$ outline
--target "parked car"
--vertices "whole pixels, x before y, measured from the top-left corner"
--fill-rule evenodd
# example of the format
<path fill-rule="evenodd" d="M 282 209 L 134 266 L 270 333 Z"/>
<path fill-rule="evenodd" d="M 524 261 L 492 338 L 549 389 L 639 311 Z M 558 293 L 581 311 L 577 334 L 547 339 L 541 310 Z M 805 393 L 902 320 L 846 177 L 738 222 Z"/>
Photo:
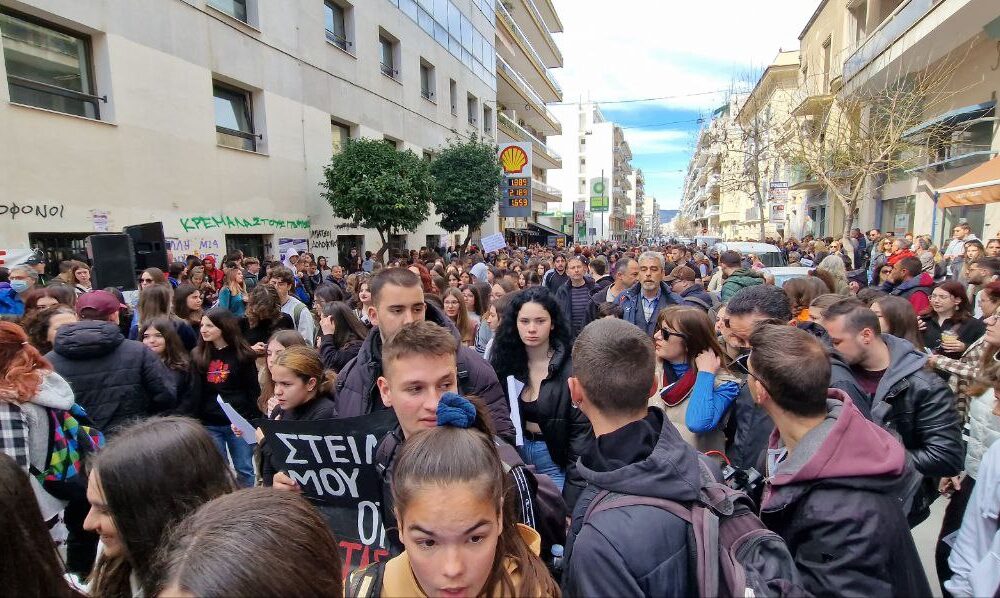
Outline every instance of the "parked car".
<path fill-rule="evenodd" d="M 784 266 L 788 263 L 778 247 L 770 244 L 757 242 L 718 242 L 713 248 L 720 252 L 732 250 L 740 252 L 744 256 L 751 254 L 755 254 L 766 267 L 779 267 Z"/>
<path fill-rule="evenodd" d="M 779 267 L 768 267 L 764 269 L 764 272 L 774 277 L 774 285 L 781 288 L 790 279 L 808 276 L 812 268 L 796 266 L 781 266 Z"/>

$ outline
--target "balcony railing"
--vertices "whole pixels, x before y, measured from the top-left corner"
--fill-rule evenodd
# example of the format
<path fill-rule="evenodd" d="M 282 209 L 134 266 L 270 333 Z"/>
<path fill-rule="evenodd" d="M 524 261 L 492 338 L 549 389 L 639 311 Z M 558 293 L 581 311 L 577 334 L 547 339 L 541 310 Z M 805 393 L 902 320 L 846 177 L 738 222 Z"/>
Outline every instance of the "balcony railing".
<path fill-rule="evenodd" d="M 496 6 L 498 10 L 497 13 L 506 26 L 512 31 L 515 37 L 524 47 L 529 58 L 538 70 L 560 97 L 562 96 L 562 90 L 550 73 L 538 53 L 505 7 L 502 2 L 497 2 Z"/>
<path fill-rule="evenodd" d="M 562 191 L 561 189 L 547 184 L 532 177 L 532 186 L 533 190 L 542 193 L 555 197 L 557 200 L 561 200 L 562 196 Z"/>
<path fill-rule="evenodd" d="M 389 65 L 384 63 L 380 63 L 380 69 L 383 74 L 391 78 L 396 79 L 398 76 L 398 70 L 395 70 L 392 65 Z"/>
<path fill-rule="evenodd" d="M 532 141 L 535 150 L 546 156 L 553 162 L 561 165 L 562 159 L 559 153 L 552 149 L 523 127 L 516 123 L 508 116 L 502 112 L 498 114 L 498 124 L 505 126 L 513 137 L 518 137 L 524 141 Z"/>
<path fill-rule="evenodd" d="M 560 122 L 556 116 L 547 108 L 544 101 L 524 79 L 521 75 L 508 65 L 504 59 L 498 55 L 496 58 L 498 70 L 511 79 L 522 93 L 524 93 L 531 101 L 535 103 L 537 111 L 557 130 L 561 129 Z"/>
<path fill-rule="evenodd" d="M 908 0 L 899 6 L 860 46 L 847 60 L 844 66 L 844 81 L 849 81 L 893 44 L 927 13 L 941 2 L 937 0 Z"/>
<path fill-rule="evenodd" d="M 563 56 L 545 22 L 538 8 L 535 4 L 533 0 L 523 0 L 528 7 L 529 11 L 533 14 L 545 38 L 546 44 L 556 57 L 559 64 L 563 64 Z"/>

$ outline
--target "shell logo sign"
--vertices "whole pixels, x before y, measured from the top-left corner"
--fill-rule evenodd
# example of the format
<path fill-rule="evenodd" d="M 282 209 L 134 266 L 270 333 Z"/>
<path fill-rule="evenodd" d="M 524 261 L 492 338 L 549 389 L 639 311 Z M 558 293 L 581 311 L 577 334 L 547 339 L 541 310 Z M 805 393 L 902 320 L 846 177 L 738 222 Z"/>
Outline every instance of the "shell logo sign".
<path fill-rule="evenodd" d="M 529 161 L 528 156 L 524 149 L 516 145 L 512 145 L 505 148 L 500 154 L 500 162 L 504 172 L 507 175 L 522 174 Z"/>

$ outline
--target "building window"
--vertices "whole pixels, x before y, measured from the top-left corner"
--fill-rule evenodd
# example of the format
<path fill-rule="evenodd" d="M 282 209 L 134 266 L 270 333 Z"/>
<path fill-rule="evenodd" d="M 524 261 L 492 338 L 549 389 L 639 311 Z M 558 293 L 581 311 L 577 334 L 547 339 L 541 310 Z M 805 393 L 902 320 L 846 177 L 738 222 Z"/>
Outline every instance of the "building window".
<path fill-rule="evenodd" d="M 89 37 L 7 13 L 0 13 L 0 29 L 11 102 L 18 103 L 94 119 L 100 119 L 99 101 L 107 99 L 95 97 Z"/>
<path fill-rule="evenodd" d="M 332 145 L 333 155 L 339 154 L 344 150 L 350 137 L 350 126 L 335 121 L 331 121 L 332 139 Z"/>
<path fill-rule="evenodd" d="M 483 106 L 483 129 L 485 133 L 492 136 L 494 127 L 493 109 L 487 106 Z"/>
<path fill-rule="evenodd" d="M 864 40 L 866 36 L 866 29 L 868 9 L 867 0 L 858 0 L 848 7 L 851 23 L 851 27 L 854 47 L 858 47 Z"/>
<path fill-rule="evenodd" d="M 473 126 L 477 126 L 478 122 L 478 99 L 470 93 L 467 97 L 467 113 L 468 123 Z"/>
<path fill-rule="evenodd" d="M 256 152 L 258 136 L 254 133 L 252 101 L 250 92 L 214 82 L 213 86 L 217 139 L 219 145 Z"/>
<path fill-rule="evenodd" d="M 420 74 L 421 96 L 426 99 L 431 101 L 435 101 L 435 69 L 433 65 L 421 58 L 420 65 Z"/>
<path fill-rule="evenodd" d="M 399 75 L 398 60 L 397 61 L 398 42 L 384 33 L 379 35 L 380 53 L 380 67 L 383 74 L 394 79 L 398 79 Z"/>
<path fill-rule="evenodd" d="M 327 0 L 324 4 L 325 31 L 326 39 L 337 46 L 346 51 L 354 44 L 349 40 L 347 30 L 347 17 L 346 13 L 349 8 L 341 5 L 333 0 Z"/>
<path fill-rule="evenodd" d="M 209 0 L 208 5 L 236 19 L 249 24 L 248 17 L 247 0 Z"/>
<path fill-rule="evenodd" d="M 450 99 L 451 111 L 453 115 L 458 116 L 458 109 L 457 105 L 458 97 L 458 93 L 457 84 L 455 80 L 450 80 L 449 86 L 450 94 Z"/>

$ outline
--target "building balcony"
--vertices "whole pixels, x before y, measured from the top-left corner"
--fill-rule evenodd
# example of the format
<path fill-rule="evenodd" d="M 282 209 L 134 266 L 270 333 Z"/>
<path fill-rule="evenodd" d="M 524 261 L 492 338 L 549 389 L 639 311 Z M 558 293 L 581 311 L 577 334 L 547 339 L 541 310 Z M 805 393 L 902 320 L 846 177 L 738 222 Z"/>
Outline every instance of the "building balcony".
<path fill-rule="evenodd" d="M 558 135 L 562 133 L 561 123 L 555 115 L 545 106 L 545 102 L 541 97 L 520 74 L 515 71 L 502 57 L 497 56 L 498 94 L 498 103 L 519 106 L 522 102 L 527 105 L 527 109 L 518 111 L 526 120 L 531 119 L 531 123 L 537 130 L 545 130 L 547 134 Z"/>
<path fill-rule="evenodd" d="M 533 198 L 539 201 L 549 202 L 562 202 L 562 190 L 541 181 L 536 178 L 532 178 L 532 188 Z"/>
<path fill-rule="evenodd" d="M 533 147 L 533 154 L 536 161 L 533 165 L 545 169 L 562 169 L 562 160 L 560 155 L 523 127 L 516 123 L 508 116 L 501 112 L 498 116 L 498 129 L 510 137 L 513 141 L 531 142 Z"/>
<path fill-rule="evenodd" d="M 559 33 L 563 32 L 563 25 L 553 4 L 552 0 L 537 0 L 536 4 L 549 30 L 554 33 Z"/>
<path fill-rule="evenodd" d="M 833 94 L 821 94 L 818 93 L 806 96 L 791 112 L 792 116 L 796 117 L 809 116 L 814 116 L 826 113 L 832 105 L 835 97 Z"/>
<path fill-rule="evenodd" d="M 857 50 L 846 60 L 844 67 L 844 79 L 849 81 L 876 58 L 890 47 L 905 33 L 936 5 L 941 0 L 910 0 L 903 3 L 861 43 Z"/>
<path fill-rule="evenodd" d="M 523 31 L 501 2 L 496 3 L 499 24 L 497 30 L 497 35 L 506 34 L 521 51 L 514 51 L 510 43 L 504 41 L 496 44 L 498 55 L 517 71 L 521 73 L 534 89 L 538 90 L 547 101 L 556 102 L 561 101 L 563 97 L 561 88 L 549 72 L 543 60 Z"/>
<path fill-rule="evenodd" d="M 718 218 L 720 215 L 720 209 L 718 205 L 710 205 L 705 209 L 704 213 L 704 217 L 709 218 Z"/>
<path fill-rule="evenodd" d="M 517 21 L 522 30 L 538 51 L 546 66 L 550 68 L 562 67 L 564 63 L 562 54 L 555 41 L 550 30 L 546 24 L 540 10 L 533 0 L 521 0 L 520 4 L 523 5 L 523 10 L 518 10 L 516 6 L 512 10 L 512 15 Z"/>

